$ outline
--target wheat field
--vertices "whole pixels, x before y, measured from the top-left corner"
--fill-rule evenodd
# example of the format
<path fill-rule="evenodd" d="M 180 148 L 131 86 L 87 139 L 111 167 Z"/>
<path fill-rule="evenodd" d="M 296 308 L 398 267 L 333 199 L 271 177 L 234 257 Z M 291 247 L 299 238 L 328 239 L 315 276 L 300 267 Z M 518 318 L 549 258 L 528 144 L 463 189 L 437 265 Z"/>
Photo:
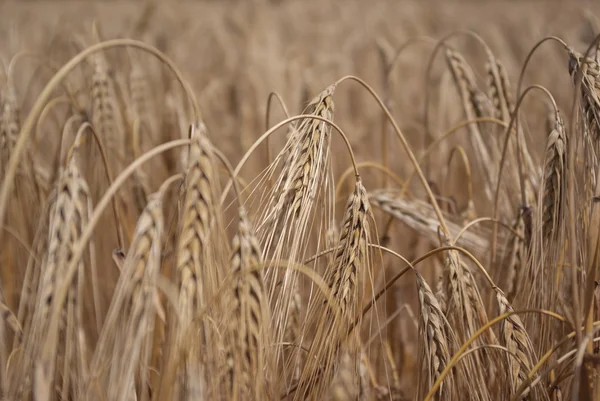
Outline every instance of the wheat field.
<path fill-rule="evenodd" d="M 33 0 L 0 2 L 0 377 L 0 399 L 14 401 L 310 400 L 471 401 L 600 400 L 600 5 L 591 1 L 424 1 L 392 0 L 122 1 Z"/>

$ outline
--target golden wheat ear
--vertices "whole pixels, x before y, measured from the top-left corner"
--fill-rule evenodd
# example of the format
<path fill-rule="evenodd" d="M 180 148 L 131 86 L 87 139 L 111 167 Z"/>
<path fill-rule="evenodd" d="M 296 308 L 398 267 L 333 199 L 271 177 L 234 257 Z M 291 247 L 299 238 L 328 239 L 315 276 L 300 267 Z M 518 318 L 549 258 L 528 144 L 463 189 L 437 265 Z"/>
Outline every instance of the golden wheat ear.
<path fill-rule="evenodd" d="M 224 230 L 222 224 L 222 212 L 218 196 L 219 187 L 216 172 L 214 149 L 212 144 L 208 138 L 205 125 L 202 123 L 191 125 L 189 133 L 191 141 L 187 158 L 188 162 L 180 198 L 181 205 L 176 265 L 176 280 L 179 287 L 178 309 L 180 318 L 175 339 L 176 347 L 182 347 L 186 334 L 192 326 L 193 322 L 217 292 L 225 275 L 224 267 L 226 262 L 225 255 L 229 248 L 224 236 Z M 199 335 L 187 345 L 184 369 L 180 376 L 181 397 L 186 397 L 205 392 L 205 388 L 215 381 L 210 371 L 218 368 L 213 365 L 219 360 L 220 336 L 207 326 L 202 318 Z M 210 319 L 220 319 L 211 314 Z M 206 364 L 211 361 L 211 365 Z"/>
<path fill-rule="evenodd" d="M 567 243 L 572 244 L 568 234 L 569 220 L 568 203 L 578 201 L 569 199 L 568 190 L 570 169 L 577 169 L 577 166 L 569 166 L 568 159 L 569 148 L 580 140 L 576 138 L 568 139 L 562 117 L 558 110 L 554 109 L 552 130 L 546 139 L 546 150 L 543 162 L 542 182 L 538 191 L 538 206 L 534 216 L 530 250 L 523 280 L 539 289 L 538 291 L 526 291 L 518 295 L 512 302 L 520 307 L 543 308 L 558 310 L 565 307 L 565 300 L 570 298 L 571 291 L 567 290 L 575 276 L 570 276 L 570 269 L 564 268 Z M 536 351 L 541 354 L 565 334 L 551 328 L 555 323 L 537 314 L 531 317 L 531 322 L 528 327 L 532 338 L 536 338 Z"/>
<path fill-rule="evenodd" d="M 158 290 L 156 283 L 161 266 L 162 237 L 164 230 L 164 221 L 162 208 L 163 194 L 152 194 L 147 205 L 138 222 L 131 248 L 123 266 L 122 279 L 131 281 L 127 284 L 128 297 L 124 300 L 129 304 L 116 309 L 122 320 L 122 334 L 115 342 L 115 347 L 112 351 L 115 358 L 119 358 L 121 362 L 112 364 L 108 382 L 112 388 L 109 393 L 110 399 L 118 399 L 124 401 L 135 395 L 131 393 L 135 386 L 136 381 L 141 383 L 139 398 L 149 400 L 150 366 L 154 337 L 155 317 L 162 313 L 160 303 L 156 303 Z M 124 315 L 127 305 L 129 309 L 129 315 Z M 106 329 L 111 328 L 107 324 Z M 113 330 L 119 330 L 116 326 Z"/>
<path fill-rule="evenodd" d="M 510 81 L 504 64 L 498 59 L 491 54 L 486 62 L 486 66 L 488 81 L 488 95 L 494 106 L 494 117 L 509 124 L 514 110 L 514 106 L 511 97 Z M 537 167 L 528 148 L 527 142 L 524 137 L 523 129 L 518 122 L 515 134 L 509 137 L 510 142 L 507 155 L 508 163 L 511 167 L 510 173 L 514 182 L 519 178 L 517 154 L 515 150 L 517 141 L 515 137 L 518 137 L 518 149 L 522 171 L 525 179 L 527 203 L 528 205 L 535 201 L 534 188 L 538 186 L 537 177 Z M 503 132 L 495 132 L 494 138 L 497 149 L 502 149 Z M 513 190 L 517 189 L 516 185 Z"/>
<path fill-rule="evenodd" d="M 418 199 L 404 199 L 397 194 L 394 190 L 374 190 L 369 195 L 369 199 L 373 206 L 380 209 L 407 226 L 413 229 L 422 236 L 426 237 L 433 243 L 437 242 L 438 238 L 439 221 L 434 210 L 429 203 Z M 452 216 L 443 215 L 447 217 L 446 224 L 451 236 L 455 237 L 461 232 L 463 233 L 457 241 L 457 244 L 471 250 L 476 256 L 481 257 L 487 255 L 490 245 L 489 236 L 490 232 L 484 228 L 475 229 L 462 232 L 463 231 L 457 220 L 453 221 Z M 504 250 L 498 246 L 498 253 L 502 255 Z M 505 237 L 499 235 L 503 241 Z"/>
<path fill-rule="evenodd" d="M 149 201 L 137 222 L 131 246 L 124 258 L 116 252 L 116 259 L 121 265 L 121 272 L 103 328 L 94 353 L 90 370 L 93 377 L 106 385 L 103 396 L 117 400 L 135 399 L 149 400 L 151 359 L 153 350 L 156 346 L 154 334 L 157 316 L 162 316 L 164 312 L 158 297 L 158 281 L 162 263 L 162 254 L 164 227 L 163 204 L 167 186 L 180 177 L 176 176 L 164 182 L 159 191 L 149 196 Z M 99 396 L 97 387 L 90 386 L 88 397 Z"/>
<path fill-rule="evenodd" d="M 446 308 L 446 317 L 456 336 L 459 343 L 463 343 L 473 336 L 477 330 L 487 322 L 487 315 L 480 291 L 474 276 L 469 267 L 461 258 L 457 250 L 447 250 L 444 271 L 444 284 L 446 288 L 447 299 Z M 460 384 L 465 387 L 457 391 L 469 391 L 484 399 L 490 399 L 493 381 L 486 380 L 483 374 L 477 372 L 475 367 L 483 364 L 495 369 L 490 353 L 483 350 L 482 352 L 467 356 L 461 368 L 461 373 L 464 379 L 471 377 L 467 380 L 459 379 Z M 498 344 L 492 330 L 487 330 L 485 339 L 481 338 L 477 341 L 479 345 L 492 344 Z M 450 351 L 455 352 L 456 348 Z"/>
<path fill-rule="evenodd" d="M 448 47 L 445 52 L 446 60 L 453 77 L 456 86 L 459 92 L 466 118 L 471 120 L 484 115 L 489 115 L 488 111 L 489 107 L 482 106 L 487 103 L 480 99 L 486 96 L 478 90 L 473 72 L 463 56 L 458 52 Z M 470 124 L 468 128 L 470 132 L 474 153 L 478 167 L 482 170 L 485 179 L 484 190 L 489 199 L 493 199 L 492 193 L 493 185 L 496 179 L 497 174 L 495 162 L 498 158 L 496 154 L 497 150 L 489 141 L 486 143 L 482 134 L 480 125 L 475 124 Z"/>
<path fill-rule="evenodd" d="M 188 306 L 180 305 L 184 323 L 193 319 L 193 312 L 196 308 L 204 306 L 219 284 L 223 277 L 222 267 L 214 263 L 212 248 L 216 248 L 219 243 L 213 243 L 216 238 L 214 232 L 219 229 L 220 219 L 220 207 L 216 191 L 217 185 L 214 156 L 212 145 L 206 136 L 206 127 L 201 123 L 190 131 L 192 142 L 189 149 L 188 166 L 182 188 L 182 205 L 179 240 L 177 247 L 177 270 L 178 280 L 182 294 L 180 298 L 181 302 L 186 302 Z"/>
<path fill-rule="evenodd" d="M 420 365 L 418 389 L 420 399 L 426 394 L 433 384 L 440 376 L 450 359 L 450 348 L 448 338 L 454 338 L 446 334 L 450 329 L 439 303 L 428 284 L 420 274 L 415 271 L 420 308 L 419 333 Z M 445 379 L 436 396 L 438 400 L 452 400 L 456 395 L 454 388 L 454 379 L 452 375 Z"/>
<path fill-rule="evenodd" d="M 9 89 L 0 103 L 1 108 L 0 119 L 0 159 L 2 170 L 3 174 L 17 139 L 20 129 L 20 112 L 14 90 Z"/>
<path fill-rule="evenodd" d="M 267 169 L 270 179 L 281 165 L 280 173 L 266 189 L 257 188 L 261 192 L 259 208 L 255 218 L 258 237 L 266 263 L 265 280 L 273 317 L 271 324 L 275 343 L 279 344 L 290 341 L 297 342 L 302 335 L 298 318 L 301 286 L 297 272 L 291 269 L 283 270 L 268 268 L 282 263 L 287 264 L 302 263 L 302 259 L 309 251 L 315 242 L 322 246 L 321 238 L 312 242 L 313 235 L 320 235 L 322 226 L 326 231 L 332 223 L 334 214 L 333 175 L 330 145 L 335 106 L 333 101 L 334 85 L 324 90 L 311 100 L 297 124 L 291 125 L 288 132 L 289 136 L 282 150 Z M 290 365 L 298 366 L 295 349 L 279 346 L 275 347 L 276 359 L 281 366 Z M 281 369 L 279 373 L 285 373 L 285 369 Z"/>
<path fill-rule="evenodd" d="M 505 288 L 507 289 L 507 300 L 513 300 L 519 288 L 524 271 L 525 272 L 531 238 L 527 238 L 526 231 L 525 215 L 527 211 L 521 208 L 518 214 L 512 225 L 512 227 L 515 233 L 509 241 L 505 262 L 506 269 L 504 277 Z"/>
<path fill-rule="evenodd" d="M 113 158 L 111 161 L 122 165 L 125 160 L 124 151 L 129 148 L 127 145 L 123 118 L 117 97 L 116 86 L 115 82 L 109 73 L 109 67 L 108 60 L 101 54 L 97 54 L 92 59 L 93 72 L 91 81 L 91 104 L 90 113 L 93 126 L 105 143 Z"/>
<path fill-rule="evenodd" d="M 227 330 L 231 343 L 227 346 L 226 355 L 226 368 L 224 378 L 227 382 L 228 392 L 232 400 L 263 400 L 271 392 L 266 378 L 270 376 L 266 358 L 266 350 L 269 313 L 269 308 L 263 280 L 261 265 L 262 258 L 258 242 L 244 208 L 240 206 L 238 232 L 233 239 L 233 252 L 231 260 L 231 273 L 234 277 L 233 291 L 230 296 L 231 305 Z"/>
<path fill-rule="evenodd" d="M 581 54 L 572 49 L 569 49 L 569 72 L 575 85 L 577 84 L 576 79 L 578 73 L 581 73 L 581 104 L 583 119 L 586 125 L 585 129 L 593 138 L 597 139 L 600 134 L 600 98 L 597 91 L 600 74 L 600 65 L 594 60 L 590 58 L 586 58 Z"/>
<path fill-rule="evenodd" d="M 508 77 L 502 62 L 494 57 L 489 57 L 486 63 L 488 91 L 488 96 L 492 101 L 494 108 L 493 116 L 498 119 L 507 123 L 509 122 L 512 110 L 512 106 L 510 102 L 510 90 Z"/>
<path fill-rule="evenodd" d="M 529 374 L 536 360 L 534 351 L 531 340 L 525 327 L 518 314 L 514 314 L 501 321 L 500 332 L 501 343 L 507 348 L 510 355 L 507 355 L 508 361 L 509 377 L 511 389 L 513 393 L 517 390 L 524 381 L 528 380 Z M 499 312 L 501 315 L 507 312 L 515 312 L 505 295 L 503 291 L 496 287 L 495 289 Z M 539 399 L 539 395 L 533 399 Z"/>
<path fill-rule="evenodd" d="M 84 261 L 80 262 L 78 274 L 72 283 L 68 283 L 68 301 L 66 305 L 55 304 L 53 298 L 55 291 L 63 285 L 64 268 L 70 263 L 74 245 L 81 235 L 87 221 L 90 205 L 90 196 L 88 187 L 80 172 L 74 157 L 63 171 L 57 184 L 55 203 L 50 213 L 47 254 L 43 265 L 39 291 L 30 331 L 24 341 L 25 352 L 31 360 L 21 360 L 22 365 L 14 372 L 20 372 L 25 379 L 19 383 L 15 382 L 14 393 L 21 394 L 24 384 L 31 383 L 34 396 L 41 400 L 51 399 L 54 385 L 62 395 L 71 393 L 79 394 L 79 386 L 84 381 L 87 370 L 85 338 L 83 332 L 81 288 L 84 271 Z M 59 326 L 62 334 L 60 339 L 54 337 L 55 343 L 40 346 L 50 324 L 50 316 L 55 309 L 62 311 Z M 62 362 L 62 369 L 58 368 Z"/>
<path fill-rule="evenodd" d="M 353 321 L 359 308 L 359 298 L 360 280 L 370 276 L 370 259 L 368 245 L 371 241 L 369 221 L 373 216 L 367 193 L 362 181 L 358 178 L 353 192 L 349 197 L 333 261 L 328 267 L 324 278 L 330 287 L 337 305 L 331 305 L 317 301 L 308 307 L 308 315 L 315 316 L 316 330 L 294 396 L 294 400 L 317 399 L 325 395 L 338 368 L 340 353 L 346 350 L 352 353 L 352 358 L 356 358 L 356 332 L 350 333 Z"/>
<path fill-rule="evenodd" d="M 544 177 L 542 203 L 542 234 L 546 242 L 552 236 L 558 234 L 558 223 L 564 219 L 564 203 L 566 191 L 567 138 L 565 133 L 564 124 L 559 113 L 555 113 L 555 124 L 547 139 L 545 163 L 544 168 Z"/>

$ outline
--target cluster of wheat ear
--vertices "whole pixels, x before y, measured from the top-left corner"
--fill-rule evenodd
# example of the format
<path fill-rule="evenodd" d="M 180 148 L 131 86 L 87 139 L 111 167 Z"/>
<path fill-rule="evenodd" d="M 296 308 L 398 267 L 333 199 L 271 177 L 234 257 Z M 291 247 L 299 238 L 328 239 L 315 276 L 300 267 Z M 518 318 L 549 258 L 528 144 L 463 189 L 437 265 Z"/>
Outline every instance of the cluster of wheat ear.
<path fill-rule="evenodd" d="M 571 110 L 561 110 L 551 91 L 538 84 L 525 87 L 479 35 L 464 30 L 438 41 L 427 73 L 434 74 L 433 64 L 442 69 L 440 81 L 429 80 L 427 94 L 438 81 L 441 97 L 423 95 L 429 121 L 435 111 L 458 119 L 439 133 L 428 121 L 418 128 L 425 147 L 420 148 L 402 130 L 389 106 L 394 62 L 382 45 L 384 99 L 359 77 L 346 76 L 319 90 L 291 117 L 280 95 L 268 96 L 267 127 L 262 133 L 239 125 L 240 144 L 257 137 L 240 158 L 221 137 L 218 116 L 207 119 L 202 106 L 212 91 L 198 91 L 168 56 L 148 43 L 131 39 L 105 40 L 96 24 L 90 33 L 73 34 L 78 52 L 65 42 L 69 60 L 59 63 L 43 48 L 34 60 L 52 67 L 50 81 L 34 75 L 31 86 L 23 89 L 14 66 L 25 54 L 17 53 L 0 79 L 0 399 L 14 401 L 306 400 L 531 401 L 600 400 L 600 273 L 600 192 L 598 184 L 600 141 L 600 39 L 578 51 L 557 37 L 545 38 L 557 42 L 565 65 L 555 72 L 565 77 L 575 101 Z M 340 106 L 348 89 L 357 91 L 381 113 L 381 139 L 381 160 L 365 159 L 356 131 L 360 114 L 341 119 L 348 110 Z M 459 37 L 482 47 L 485 63 L 476 62 L 460 45 Z M 242 122 L 248 114 L 234 87 L 229 112 Z M 288 117 L 270 125 L 271 100 L 277 100 Z M 549 107 L 547 114 L 525 109 L 523 99 Z M 525 59 L 522 73 L 534 74 Z M 433 57 L 440 50 L 445 64 Z"/>

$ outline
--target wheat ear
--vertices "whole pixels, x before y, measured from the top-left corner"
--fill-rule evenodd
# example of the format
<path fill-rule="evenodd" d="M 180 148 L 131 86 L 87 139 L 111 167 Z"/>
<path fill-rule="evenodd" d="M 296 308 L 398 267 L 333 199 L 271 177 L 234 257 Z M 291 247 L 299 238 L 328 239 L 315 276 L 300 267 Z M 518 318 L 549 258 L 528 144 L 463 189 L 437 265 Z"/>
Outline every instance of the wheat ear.
<path fill-rule="evenodd" d="M 293 400 L 314 399 L 320 399 L 326 392 L 336 371 L 341 348 L 348 336 L 348 331 L 358 308 L 359 277 L 363 277 L 369 270 L 370 260 L 367 246 L 370 242 L 369 219 L 373 217 L 366 190 L 359 178 L 349 199 L 346 208 L 337 249 L 333 263 L 329 266 L 325 276 L 340 309 L 336 314 L 335 305 L 325 305 L 324 309 L 316 309 L 315 313 L 319 314 L 316 333 L 306 358 L 307 363 L 304 367 Z"/>
<path fill-rule="evenodd" d="M 265 353 L 265 344 L 267 332 L 268 314 L 268 304 L 264 286 L 261 265 L 262 257 L 257 239 L 251 226 L 244 208 L 240 206 L 238 232 L 233 240 L 233 255 L 231 261 L 231 273 L 236 275 L 232 296 L 231 317 L 228 328 L 232 341 L 227 350 L 227 371 L 226 378 L 229 382 L 228 386 L 232 400 L 263 400 L 268 396 Z"/>

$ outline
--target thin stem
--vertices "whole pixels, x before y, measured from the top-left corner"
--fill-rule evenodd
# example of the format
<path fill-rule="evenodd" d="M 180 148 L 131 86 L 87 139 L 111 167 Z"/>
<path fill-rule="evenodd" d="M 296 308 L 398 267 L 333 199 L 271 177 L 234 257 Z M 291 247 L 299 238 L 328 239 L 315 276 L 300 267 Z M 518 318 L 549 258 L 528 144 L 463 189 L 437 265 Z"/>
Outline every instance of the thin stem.
<path fill-rule="evenodd" d="M 491 50 L 485 41 L 475 32 L 468 30 L 459 30 L 450 33 L 440 39 L 433 50 L 429 60 L 427 64 L 425 86 L 425 95 L 424 116 L 423 116 L 425 127 L 425 131 L 423 148 L 428 148 L 428 142 L 432 136 L 429 121 L 429 110 L 430 88 L 431 76 L 433 68 L 433 63 L 438 52 L 441 48 L 446 47 L 446 42 L 454 36 L 465 35 L 473 37 L 477 42 L 481 44 L 488 56 L 492 54 Z"/>
<path fill-rule="evenodd" d="M 392 108 L 392 102 L 390 97 L 391 79 L 393 71 L 399 64 L 400 57 L 411 45 L 423 42 L 433 44 L 437 43 L 433 38 L 426 36 L 419 36 L 421 37 L 411 38 L 398 47 L 391 61 L 387 64 L 387 60 L 384 60 L 385 65 L 384 72 L 384 101 L 389 110 Z M 383 112 L 382 129 L 381 151 L 383 166 L 389 169 L 389 156 L 388 135 L 387 116 Z M 387 175 L 384 179 L 384 188 L 387 188 L 389 183 Z"/>
<path fill-rule="evenodd" d="M 393 73 L 394 68 L 398 66 L 400 57 L 404 51 L 414 44 L 418 44 L 419 42 L 423 42 L 427 44 L 432 44 L 434 45 L 438 43 L 435 39 L 429 36 L 420 36 L 418 37 L 410 38 L 397 48 L 395 52 L 394 56 L 389 64 L 387 78 L 389 83 L 390 78 L 392 71 Z"/>
<path fill-rule="evenodd" d="M 468 125 L 476 123 L 484 123 L 484 122 L 497 124 L 504 128 L 508 127 L 506 123 L 500 120 L 490 117 L 481 117 L 470 120 L 465 120 L 460 122 L 451 128 L 442 135 L 435 139 L 419 157 L 419 164 L 423 163 L 427 155 L 439 144 L 450 136 L 457 132 L 462 128 Z M 401 193 L 403 194 L 410 183 L 415 173 L 414 169 L 410 174 L 406 181 L 404 189 Z"/>
<path fill-rule="evenodd" d="M 468 205 L 473 205 L 473 197 L 472 178 L 471 169 L 468 157 L 463 147 L 458 145 L 451 149 L 450 153 L 448 157 L 447 166 L 446 170 L 448 175 L 449 174 L 451 162 L 453 157 L 456 152 L 458 152 L 460 156 L 466 171 L 467 193 Z M 444 184 L 448 181 L 446 179 L 443 184 Z M 442 194 L 445 192 L 442 190 Z"/>
<path fill-rule="evenodd" d="M 39 134 L 42 130 L 41 131 L 41 127 L 45 121 L 45 120 L 54 107 L 62 103 L 70 104 L 71 100 L 66 96 L 61 95 L 57 97 L 50 100 L 44 107 L 40 114 L 40 116 L 36 124 L 35 132 L 33 140 L 34 154 L 37 149 L 37 147 L 39 140 Z"/>
<path fill-rule="evenodd" d="M 165 192 L 167 191 L 168 187 L 179 180 L 182 180 L 184 177 L 183 173 L 180 173 L 173 175 L 168 178 L 162 183 L 157 192 L 158 193 L 159 193 L 161 197 L 164 196 Z"/>
<path fill-rule="evenodd" d="M 290 115 L 287 107 L 281 96 L 276 92 L 270 92 L 267 99 L 267 103 L 265 119 L 265 131 L 269 130 L 270 115 L 272 99 L 276 98 L 282 109 L 284 113 L 286 118 L 290 118 Z M 266 149 L 267 153 L 267 166 L 271 165 L 272 161 L 271 148 L 270 150 L 269 138 L 267 138 L 265 142 Z M 269 182 L 271 188 L 272 186 L 272 180 L 269 175 Z"/>
<path fill-rule="evenodd" d="M 25 57 L 30 57 L 42 62 L 35 71 L 36 71 L 42 67 L 47 67 L 52 73 L 56 73 L 59 70 L 60 66 L 55 64 L 49 60 L 45 60 L 43 56 L 27 50 L 22 50 L 14 55 L 9 63 L 7 74 L 7 83 L 9 84 L 9 88 L 11 88 L 15 81 L 14 77 L 14 73 L 18 61 Z M 67 84 L 65 84 L 63 89 L 64 89 L 72 103 L 76 106 L 76 100 L 74 95 L 69 88 Z M 30 83 L 28 83 L 27 88 L 24 93 L 28 93 Z"/>
<path fill-rule="evenodd" d="M 394 180 L 398 185 L 398 186 L 403 187 L 404 183 L 394 172 L 387 168 L 382 164 L 375 162 L 366 161 L 368 162 L 361 162 L 357 164 L 357 169 L 368 168 L 373 168 L 378 170 Z M 353 172 L 352 167 L 349 167 L 341 176 L 338 181 L 335 192 L 337 198 L 340 196 L 343 185 L 345 182 Z"/>
<path fill-rule="evenodd" d="M 225 168 L 233 184 L 234 193 L 236 198 L 238 202 L 238 206 L 241 207 L 243 206 L 243 202 L 241 200 L 241 195 L 239 189 L 238 183 L 232 167 L 229 161 L 222 152 L 218 149 L 213 147 L 213 152 L 221 162 Z"/>
<path fill-rule="evenodd" d="M 544 38 L 537 42 L 529 52 L 524 62 L 520 72 L 517 86 L 516 97 L 517 101 L 521 96 L 521 89 L 523 84 L 525 72 L 529 62 L 536 50 L 544 43 L 551 40 L 556 42 L 562 45 L 565 50 L 569 51 L 569 46 L 561 39 L 555 36 L 549 36 Z"/>
<path fill-rule="evenodd" d="M 410 310 L 410 306 L 407 304 L 403 304 L 392 313 L 389 316 L 381 325 L 377 327 L 377 332 L 370 337 L 364 344 L 363 346 L 365 349 L 369 347 L 381 334 L 382 330 L 386 327 L 395 319 L 397 318 L 404 309 Z M 418 329 L 418 325 L 414 321 L 415 329 Z M 413 313 L 408 311 L 409 315 L 413 315 Z"/>
<path fill-rule="evenodd" d="M 459 232 L 454 240 L 455 244 L 465 232 L 473 226 L 482 222 L 492 222 L 498 224 L 506 229 L 521 240 L 525 240 L 524 239 L 519 232 L 518 232 L 509 225 L 499 220 L 494 219 L 489 217 L 482 217 L 474 220 L 466 224 Z"/>
<path fill-rule="evenodd" d="M 405 137 L 394 119 L 388 109 L 377 94 L 368 84 L 358 77 L 352 76 L 345 76 L 335 83 L 336 86 L 346 80 L 351 80 L 355 81 L 364 87 L 374 98 L 386 115 L 391 123 L 398 138 L 401 142 L 410 160 L 414 167 L 416 172 L 419 177 L 424 188 L 429 197 L 430 201 L 440 223 L 442 229 L 447 235 L 449 232 L 445 220 L 430 186 L 421 169 L 416 158 L 409 145 Z"/>
<path fill-rule="evenodd" d="M 457 363 L 464 358 L 471 354 L 484 349 L 494 349 L 505 352 L 509 356 L 515 359 L 520 365 L 522 370 L 526 371 L 527 367 L 523 361 L 519 357 L 516 353 L 510 351 L 505 347 L 500 345 L 494 344 L 482 344 L 471 349 L 465 352 L 461 355 L 457 361 Z"/>
<path fill-rule="evenodd" d="M 440 143 L 448 137 L 456 132 L 460 129 L 470 124 L 484 122 L 494 123 L 506 128 L 507 124 L 500 120 L 489 117 L 482 117 L 469 120 L 461 121 L 449 130 L 439 137 L 435 139 L 419 157 L 419 164 L 420 166 L 428 154 Z M 415 170 L 413 169 L 406 180 L 405 183 L 400 192 L 400 197 L 404 197 L 412 180 L 415 174 Z M 388 234 L 394 220 L 393 216 L 390 216 L 384 229 L 383 238 L 388 238 Z"/>
<path fill-rule="evenodd" d="M 6 226 L 2 228 L 4 230 L 12 236 L 27 252 L 32 259 L 37 263 L 39 262 L 36 256 L 35 252 L 21 236 L 15 231 L 11 228 Z"/>
<path fill-rule="evenodd" d="M 4 58 L 0 58 L 0 76 L 2 79 L 1 81 L 0 79 L 0 84 L 4 85 L 8 83 L 7 67 L 5 62 Z"/>

